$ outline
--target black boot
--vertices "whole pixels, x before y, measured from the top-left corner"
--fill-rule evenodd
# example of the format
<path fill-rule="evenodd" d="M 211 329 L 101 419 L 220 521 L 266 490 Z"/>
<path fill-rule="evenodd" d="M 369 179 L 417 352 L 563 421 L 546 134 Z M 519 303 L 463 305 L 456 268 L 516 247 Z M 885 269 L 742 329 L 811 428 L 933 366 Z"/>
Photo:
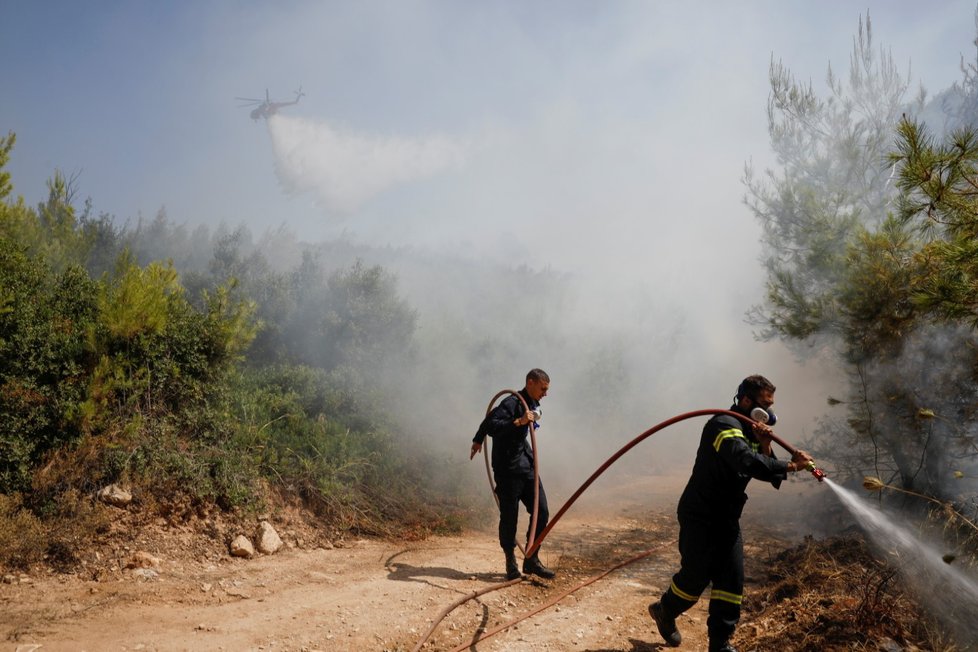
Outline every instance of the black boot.
<path fill-rule="evenodd" d="M 551 579 L 555 577 L 555 572 L 542 564 L 539 559 L 537 554 L 535 554 L 531 557 L 524 559 L 523 566 L 523 573 L 536 575 L 545 579 Z"/>
<path fill-rule="evenodd" d="M 656 602 L 649 605 L 648 610 L 656 625 L 659 634 L 670 647 L 677 647 L 681 644 L 682 638 L 680 633 L 676 625 L 675 619 L 666 614 L 660 602 Z M 713 650 L 712 645 L 710 650 Z"/>
<path fill-rule="evenodd" d="M 514 580 L 522 577 L 515 554 L 515 550 L 509 549 L 511 550 L 505 550 L 506 560 L 506 576 L 507 580 Z"/>
<path fill-rule="evenodd" d="M 727 640 L 717 641 L 711 639 L 709 643 L 709 652 L 738 652 Z"/>

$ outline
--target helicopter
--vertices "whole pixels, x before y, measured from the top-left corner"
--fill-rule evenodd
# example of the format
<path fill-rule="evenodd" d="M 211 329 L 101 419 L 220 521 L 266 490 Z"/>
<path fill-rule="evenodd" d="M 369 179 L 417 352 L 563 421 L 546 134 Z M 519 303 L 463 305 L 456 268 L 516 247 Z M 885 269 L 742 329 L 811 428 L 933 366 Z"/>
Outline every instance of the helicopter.
<path fill-rule="evenodd" d="M 266 94 L 265 99 L 261 99 L 237 97 L 234 99 L 245 102 L 239 107 L 256 106 L 250 113 L 250 117 L 256 121 L 262 118 L 267 119 L 278 112 L 279 109 L 283 107 L 297 104 L 299 100 L 304 94 L 301 87 L 295 92 L 295 100 L 288 102 L 274 102 L 270 100 L 268 89 L 266 89 Z"/>

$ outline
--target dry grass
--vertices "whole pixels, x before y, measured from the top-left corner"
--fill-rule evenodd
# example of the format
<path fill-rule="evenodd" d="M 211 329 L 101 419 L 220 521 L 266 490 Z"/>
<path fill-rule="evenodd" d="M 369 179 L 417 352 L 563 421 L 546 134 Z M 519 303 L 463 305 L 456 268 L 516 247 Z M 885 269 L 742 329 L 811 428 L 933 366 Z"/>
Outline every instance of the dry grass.
<path fill-rule="evenodd" d="M 76 566 L 78 551 L 91 545 L 93 538 L 106 529 L 110 519 L 107 509 L 72 490 L 61 495 L 51 507 L 52 513 L 46 518 L 40 518 L 27 508 L 18 494 L 6 495 L 0 493 L 0 569 L 27 569 L 36 564 L 43 563 L 56 570 L 68 570 Z"/>
<path fill-rule="evenodd" d="M 734 639 L 740 648 L 759 651 L 892 650 L 949 652 L 959 650 L 923 612 L 901 585 L 894 569 L 874 558 L 861 539 L 848 537 L 816 541 L 808 537 L 801 545 L 781 552 L 762 561 L 756 576 L 764 577 L 759 586 L 750 587 L 745 598 L 743 621 Z"/>

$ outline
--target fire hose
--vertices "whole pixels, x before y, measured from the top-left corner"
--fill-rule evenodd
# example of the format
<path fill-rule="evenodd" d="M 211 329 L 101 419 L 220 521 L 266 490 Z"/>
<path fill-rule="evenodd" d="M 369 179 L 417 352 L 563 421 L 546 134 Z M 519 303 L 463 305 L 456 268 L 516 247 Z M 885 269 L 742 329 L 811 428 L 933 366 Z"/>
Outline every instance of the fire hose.
<path fill-rule="evenodd" d="M 545 529 L 533 540 L 538 495 L 535 493 L 534 507 L 528 544 L 524 555 L 528 557 L 535 553 L 554 526 L 591 484 L 617 460 L 646 438 L 667 427 L 684 420 L 701 416 L 726 414 L 755 425 L 755 420 L 730 410 L 716 409 L 702 409 L 679 414 L 648 429 L 634 438 L 603 463 L 569 498 L 550 521 Z M 479 636 L 452 651 L 459 651 L 508 628 L 550 606 L 569 594 L 603 577 L 614 570 L 649 556 L 655 548 L 613 567 L 606 572 L 587 581 L 562 594 L 541 607 L 518 618 Z M 411 652 L 418 652 L 444 618 L 453 610 L 470 599 L 523 581 L 518 579 L 495 584 L 464 596 L 442 612 Z M 532 426 L 530 430 L 534 461 L 535 492 L 539 488 L 538 458 L 535 438 Z M 771 439 L 794 457 L 798 450 L 772 432 Z M 806 469 L 820 482 L 825 478 L 825 472 L 810 461 Z M 500 395 L 514 393 L 522 400 L 518 393 L 504 389 L 491 400 L 489 411 Z M 488 464 L 488 454 L 486 450 L 487 468 L 491 488 L 493 483 Z"/>
<path fill-rule="evenodd" d="M 498 633 L 506 630 L 524 620 L 554 605 L 567 596 L 601 579 L 619 569 L 650 556 L 664 546 L 674 544 L 675 541 L 663 543 L 638 555 L 621 562 L 558 594 L 532 610 L 508 622 L 499 625 L 468 642 L 453 648 L 450 652 L 459 652 Z M 507 585 L 517 583 L 522 580 L 511 580 Z M 481 594 L 489 592 L 484 590 Z"/>
<path fill-rule="evenodd" d="M 758 422 L 738 413 L 729 410 L 711 409 L 704 409 L 684 413 L 662 422 L 640 434 L 620 449 L 605 462 L 586 480 L 564 504 L 541 533 L 534 545 L 529 545 L 525 555 L 532 555 L 539 547 L 543 540 L 563 515 L 587 488 L 610 466 L 632 448 L 648 437 L 662 429 L 683 420 L 700 416 L 725 414 L 754 424 Z M 772 433 L 770 438 L 793 456 L 797 453 L 797 449 Z M 825 478 L 825 473 L 811 462 L 807 468 L 820 482 Z"/>

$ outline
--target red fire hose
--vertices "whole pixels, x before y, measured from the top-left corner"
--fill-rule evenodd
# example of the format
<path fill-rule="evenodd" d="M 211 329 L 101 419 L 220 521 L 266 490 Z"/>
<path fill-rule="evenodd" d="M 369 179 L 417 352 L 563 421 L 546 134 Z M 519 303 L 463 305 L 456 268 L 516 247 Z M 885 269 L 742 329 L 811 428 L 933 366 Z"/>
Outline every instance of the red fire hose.
<path fill-rule="evenodd" d="M 564 591 L 524 614 L 506 623 L 499 625 L 468 642 L 453 648 L 450 652 L 459 652 L 498 633 L 503 631 L 536 614 L 554 605 L 567 596 L 603 578 L 612 572 L 648 557 L 666 545 L 676 544 L 675 540 L 659 545 L 631 558 L 621 562 L 610 568 Z M 509 583 L 517 583 L 517 579 Z"/>
<path fill-rule="evenodd" d="M 684 413 L 662 422 L 640 434 L 618 451 L 597 469 L 577 490 L 564 504 L 541 533 L 535 544 L 529 546 L 525 554 L 529 556 L 533 554 L 556 523 L 584 491 L 610 466 L 633 447 L 648 437 L 662 429 L 683 420 L 700 416 L 725 414 L 755 424 L 753 420 L 741 414 L 729 410 L 713 409 L 704 409 Z M 796 454 L 797 450 L 772 433 L 771 438 L 793 456 Z M 824 472 L 811 463 L 808 468 L 820 482 L 825 476 Z"/>

